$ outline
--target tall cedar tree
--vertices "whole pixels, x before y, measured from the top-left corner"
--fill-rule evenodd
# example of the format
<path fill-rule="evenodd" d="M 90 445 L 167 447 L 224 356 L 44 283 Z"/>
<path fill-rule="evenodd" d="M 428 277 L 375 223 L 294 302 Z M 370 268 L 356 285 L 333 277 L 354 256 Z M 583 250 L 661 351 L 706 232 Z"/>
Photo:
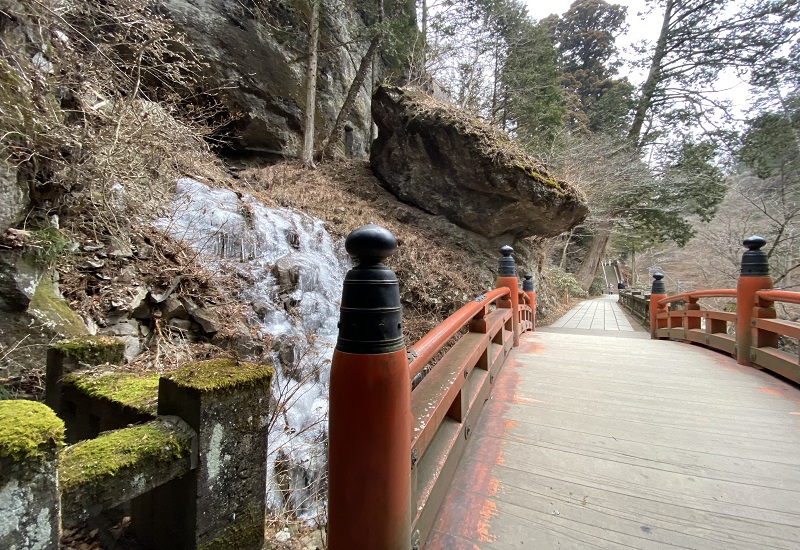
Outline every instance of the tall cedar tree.
<path fill-rule="evenodd" d="M 626 7 L 608 3 L 603 0 L 576 0 L 562 16 L 548 21 L 552 38 L 557 45 L 564 73 L 563 85 L 569 100 L 570 125 L 573 129 L 595 132 L 613 132 L 629 122 L 627 118 L 633 106 L 632 97 L 633 88 L 626 78 L 616 79 L 618 64 L 615 38 L 625 31 Z"/>

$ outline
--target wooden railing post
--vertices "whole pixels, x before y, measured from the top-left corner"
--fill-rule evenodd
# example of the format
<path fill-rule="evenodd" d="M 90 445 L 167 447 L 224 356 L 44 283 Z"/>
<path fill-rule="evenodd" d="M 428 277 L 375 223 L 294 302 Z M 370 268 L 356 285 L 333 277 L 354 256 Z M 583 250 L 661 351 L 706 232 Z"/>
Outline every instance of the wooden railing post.
<path fill-rule="evenodd" d="M 499 264 L 498 275 L 496 283 L 496 288 L 506 287 L 510 289 L 510 294 L 509 299 L 512 312 L 513 347 L 519 346 L 520 325 L 519 320 L 519 284 L 516 272 L 516 268 L 514 259 L 511 255 L 514 249 L 510 246 L 506 245 L 500 249 L 501 257 Z"/>
<path fill-rule="evenodd" d="M 768 256 L 761 249 L 767 243 L 764 238 L 757 236 L 752 236 L 742 242 L 748 250 L 742 256 L 741 273 L 737 283 L 736 326 L 736 348 L 737 362 L 741 365 L 749 365 L 752 336 L 751 328 L 755 303 L 755 293 L 760 290 L 773 288 L 773 282 L 769 272 Z"/>
<path fill-rule="evenodd" d="M 410 518 L 411 440 L 412 429 L 411 390 L 408 362 L 402 332 L 402 315 L 398 282 L 395 273 L 381 262 L 396 250 L 397 242 L 392 234 L 382 227 L 370 223 L 352 232 L 346 239 L 345 248 L 358 264 L 346 274 L 342 296 L 338 338 L 332 361 L 330 380 L 329 439 L 328 544 L 329 550 L 351 550 L 355 548 L 382 550 L 407 550 L 411 548 Z"/>
<path fill-rule="evenodd" d="M 698 311 L 701 309 L 698 303 L 698 298 L 693 296 L 689 296 L 684 306 L 685 314 L 683 319 L 684 327 L 683 327 L 685 331 L 701 328 L 701 317 L 690 316 L 688 314 L 689 311 Z"/>
<path fill-rule="evenodd" d="M 666 306 L 659 306 L 658 302 L 667 297 L 665 285 L 663 281 L 664 275 L 659 272 L 653 274 L 653 281 L 651 289 L 649 309 L 651 339 L 657 339 L 657 328 L 663 328 L 667 326 L 666 320 L 657 320 L 657 314 L 668 311 Z"/>
<path fill-rule="evenodd" d="M 523 290 L 529 299 L 530 305 L 532 312 L 532 330 L 535 331 L 536 329 L 536 300 L 533 279 L 532 281 L 533 275 L 529 273 L 524 275 Z"/>

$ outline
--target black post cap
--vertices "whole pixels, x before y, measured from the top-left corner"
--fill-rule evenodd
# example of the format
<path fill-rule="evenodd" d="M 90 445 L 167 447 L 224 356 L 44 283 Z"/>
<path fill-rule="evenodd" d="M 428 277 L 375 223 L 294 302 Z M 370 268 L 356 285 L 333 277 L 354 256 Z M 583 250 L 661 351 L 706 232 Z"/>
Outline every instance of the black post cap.
<path fill-rule="evenodd" d="M 511 255 L 514 251 L 511 246 L 506 245 L 500 248 L 501 258 L 499 264 L 498 274 L 502 277 L 512 276 L 516 276 L 516 270 L 514 258 Z"/>
<path fill-rule="evenodd" d="M 386 228 L 373 224 L 368 224 L 351 232 L 345 242 L 345 248 L 357 265 L 347 273 L 344 282 L 340 311 L 339 332 L 336 349 L 343 352 L 357 354 L 376 354 L 394 352 L 405 348 L 402 332 L 402 315 L 398 280 L 395 273 L 381 262 L 397 250 L 397 240 Z"/>
<path fill-rule="evenodd" d="M 376 224 L 370 223 L 351 232 L 347 237 L 345 241 L 345 248 L 349 255 L 358 261 L 360 265 L 377 264 L 394 253 L 397 248 L 397 241 L 393 234 L 385 228 Z"/>
<path fill-rule="evenodd" d="M 660 272 L 656 272 L 652 275 L 654 280 L 652 284 L 651 291 L 652 294 L 666 294 L 666 289 L 664 281 L 663 283 L 664 274 Z"/>
<path fill-rule="evenodd" d="M 769 267 L 768 258 L 765 252 L 761 250 L 766 244 L 766 240 L 759 236 L 754 235 L 744 240 L 743 244 L 748 250 L 743 253 L 741 268 L 741 276 L 769 276 Z"/>
<path fill-rule="evenodd" d="M 533 275 L 529 273 L 528 273 L 524 275 L 523 287 L 523 291 L 529 292 L 533 292 L 534 290 Z"/>

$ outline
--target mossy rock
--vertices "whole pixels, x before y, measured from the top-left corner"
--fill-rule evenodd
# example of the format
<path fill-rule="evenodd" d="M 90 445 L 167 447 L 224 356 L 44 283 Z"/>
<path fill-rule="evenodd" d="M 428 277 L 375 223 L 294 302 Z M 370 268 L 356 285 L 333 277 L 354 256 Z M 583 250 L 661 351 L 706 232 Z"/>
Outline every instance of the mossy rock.
<path fill-rule="evenodd" d="M 85 395 L 97 399 L 103 399 L 135 410 L 140 413 L 155 416 L 157 412 L 159 375 L 154 373 L 133 373 L 125 372 L 96 374 L 98 373 L 77 372 L 64 377 L 64 382 L 72 386 Z"/>
<path fill-rule="evenodd" d="M 124 360 L 125 343 L 121 340 L 106 336 L 84 336 L 80 337 L 64 340 L 51 345 L 51 348 L 58 351 L 65 357 L 80 363 L 91 365 L 97 365 L 106 363 L 119 364 Z"/>
<path fill-rule="evenodd" d="M 188 456 L 191 452 L 190 439 L 173 425 L 161 421 L 154 421 L 149 423 L 104 433 L 94 439 L 80 442 L 61 451 L 58 469 L 59 473 L 60 486 L 65 492 L 80 486 L 83 493 L 90 491 L 92 486 L 98 487 L 98 493 L 104 480 L 118 475 L 125 470 L 135 469 L 145 471 L 148 464 L 166 463 Z"/>
<path fill-rule="evenodd" d="M 274 370 L 269 366 L 223 358 L 218 358 L 187 365 L 171 373 L 165 377 L 180 387 L 197 390 L 201 392 L 228 390 L 238 387 L 258 385 L 269 386 Z"/>
<path fill-rule="evenodd" d="M 42 403 L 24 400 L 6 400 L 0 402 L 0 458 L 10 458 L 15 461 L 34 459 L 42 459 L 46 457 L 48 449 L 63 446 L 65 427 L 63 421 L 57 417 L 54 411 Z"/>
<path fill-rule="evenodd" d="M 552 237 L 579 225 L 589 213 L 585 194 L 576 186 L 558 178 L 504 132 L 481 120 L 471 113 L 437 101 L 418 89 L 381 86 L 374 95 L 372 105 L 373 118 L 379 130 L 370 152 L 370 165 L 383 186 L 404 202 L 416 205 L 430 213 L 443 216 L 457 225 L 490 239 L 524 238 L 530 236 Z"/>
<path fill-rule="evenodd" d="M 87 329 L 81 317 L 71 309 L 65 299 L 58 294 L 50 277 L 44 276 L 40 281 L 32 297 L 28 310 L 35 318 L 60 336 L 71 338 L 87 335 Z"/>

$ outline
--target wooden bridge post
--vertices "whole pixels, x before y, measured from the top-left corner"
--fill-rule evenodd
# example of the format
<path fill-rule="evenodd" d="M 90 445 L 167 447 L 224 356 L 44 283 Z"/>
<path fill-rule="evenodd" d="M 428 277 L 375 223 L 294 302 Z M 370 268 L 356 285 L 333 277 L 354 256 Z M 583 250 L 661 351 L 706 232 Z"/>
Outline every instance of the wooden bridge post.
<path fill-rule="evenodd" d="M 519 284 L 516 272 L 516 268 L 514 259 L 511 255 L 514 249 L 510 246 L 506 245 L 500 249 L 501 255 L 496 283 L 496 288 L 506 287 L 510 289 L 510 294 L 509 298 L 512 315 L 513 347 L 519 346 L 520 325 L 519 318 Z M 501 306 L 502 302 L 497 303 Z"/>
<path fill-rule="evenodd" d="M 532 330 L 535 331 L 536 329 L 536 302 L 533 279 L 532 281 L 533 275 L 529 273 L 524 275 L 523 290 L 528 297 L 530 302 L 530 306 L 532 310 Z"/>
<path fill-rule="evenodd" d="M 409 550 L 411 546 L 410 519 L 411 497 L 411 384 L 402 328 L 402 316 L 398 281 L 394 272 L 381 262 L 396 250 L 397 242 L 392 234 L 382 227 L 370 223 L 354 231 L 346 238 L 345 248 L 358 264 L 346 275 L 342 296 L 338 338 L 332 361 L 330 381 L 329 438 L 328 542 L 329 550 Z"/>
<path fill-rule="evenodd" d="M 667 297 L 665 285 L 663 281 L 664 275 L 659 272 L 653 274 L 653 281 L 651 289 L 649 313 L 650 321 L 650 329 L 651 339 L 657 339 L 657 328 L 663 328 L 667 326 L 666 320 L 657 320 L 657 314 L 668 311 L 666 306 L 659 306 L 658 302 Z"/>
<path fill-rule="evenodd" d="M 755 293 L 760 290 L 773 288 L 773 282 L 769 272 L 768 258 L 765 252 L 760 249 L 767 243 L 764 238 L 757 236 L 752 236 L 742 242 L 748 250 L 742 255 L 741 273 L 737 283 L 736 326 L 736 350 L 737 362 L 741 365 L 749 365 L 752 336 L 751 328 L 755 303 Z"/>

